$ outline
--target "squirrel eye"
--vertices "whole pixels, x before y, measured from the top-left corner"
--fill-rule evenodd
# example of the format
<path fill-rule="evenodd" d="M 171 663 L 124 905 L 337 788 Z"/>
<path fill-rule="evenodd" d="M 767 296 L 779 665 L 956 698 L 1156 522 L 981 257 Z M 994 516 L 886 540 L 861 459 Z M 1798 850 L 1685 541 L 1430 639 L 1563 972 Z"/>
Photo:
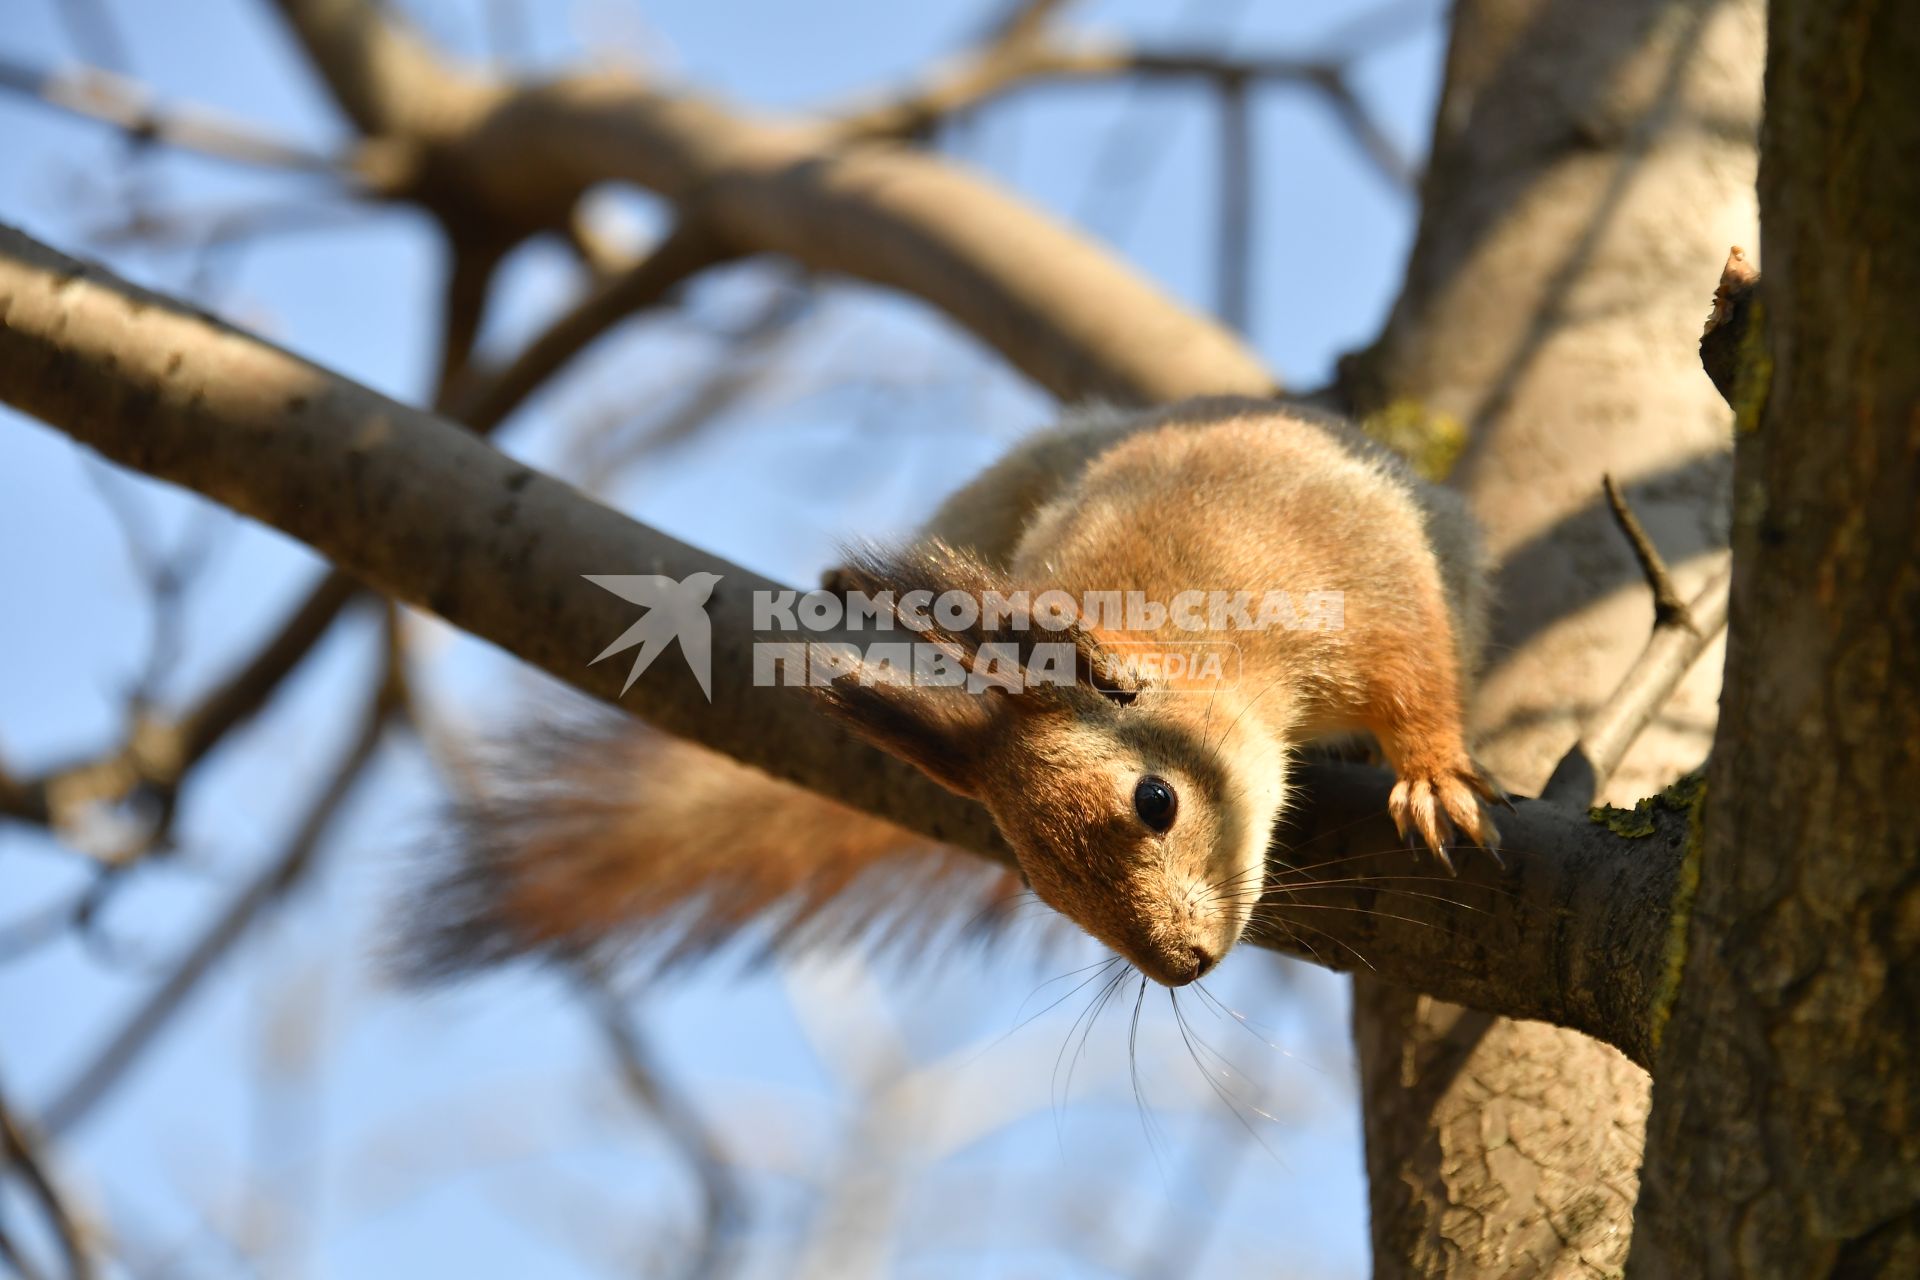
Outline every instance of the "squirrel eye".
<path fill-rule="evenodd" d="M 1172 826 L 1177 810 L 1177 796 L 1171 785 L 1157 776 L 1148 775 L 1139 779 L 1134 792 L 1134 805 L 1137 815 L 1144 824 L 1155 832 L 1164 833 Z"/>

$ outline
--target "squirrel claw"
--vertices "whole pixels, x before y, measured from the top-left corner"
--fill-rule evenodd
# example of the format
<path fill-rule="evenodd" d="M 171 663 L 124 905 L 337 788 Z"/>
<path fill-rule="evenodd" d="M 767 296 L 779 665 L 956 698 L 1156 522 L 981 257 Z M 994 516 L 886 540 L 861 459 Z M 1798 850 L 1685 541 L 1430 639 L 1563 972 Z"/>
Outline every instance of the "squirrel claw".
<path fill-rule="evenodd" d="M 1470 759 L 1464 771 L 1459 771 L 1457 776 L 1475 795 L 1490 803 L 1499 805 L 1514 812 L 1513 802 L 1504 789 L 1493 783 L 1477 762 Z"/>
<path fill-rule="evenodd" d="M 1470 762 L 1432 773 L 1405 771 L 1390 795 L 1389 810 L 1398 831 L 1408 839 L 1415 833 L 1451 875 L 1456 872 L 1448 847 L 1457 833 L 1464 835 L 1492 855 L 1498 865 L 1505 866 L 1499 856 L 1499 834 L 1484 804 L 1498 794 Z"/>

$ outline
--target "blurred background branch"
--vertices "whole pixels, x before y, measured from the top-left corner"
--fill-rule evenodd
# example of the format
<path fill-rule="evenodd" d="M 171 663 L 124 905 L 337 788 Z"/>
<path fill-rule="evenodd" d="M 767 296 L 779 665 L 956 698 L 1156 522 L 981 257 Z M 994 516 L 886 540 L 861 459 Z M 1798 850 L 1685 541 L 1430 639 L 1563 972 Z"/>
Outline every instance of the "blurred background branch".
<path fill-rule="evenodd" d="M 50 1175 L 41 1154 L 37 1139 L 14 1113 L 5 1095 L 0 1093 L 0 1149 L 5 1155 L 4 1173 L 17 1178 L 35 1202 L 57 1242 L 67 1276 L 74 1280 L 87 1280 L 96 1274 L 89 1250 L 71 1209 Z M 0 1258 L 28 1277 L 37 1274 L 24 1249 L 0 1224 Z"/>

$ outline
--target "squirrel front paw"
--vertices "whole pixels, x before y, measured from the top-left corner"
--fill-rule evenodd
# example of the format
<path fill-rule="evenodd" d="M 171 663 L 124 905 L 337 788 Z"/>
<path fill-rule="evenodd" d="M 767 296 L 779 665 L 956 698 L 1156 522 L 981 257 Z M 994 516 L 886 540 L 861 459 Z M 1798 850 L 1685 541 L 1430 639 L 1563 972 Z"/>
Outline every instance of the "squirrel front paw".
<path fill-rule="evenodd" d="M 1504 798 L 1469 759 L 1463 758 L 1450 765 L 1424 769 L 1403 768 L 1389 799 L 1389 811 L 1402 838 L 1410 840 L 1414 831 L 1451 874 L 1455 871 L 1448 847 L 1457 830 L 1499 860 L 1499 834 L 1487 807 L 1487 802 L 1504 802 Z"/>

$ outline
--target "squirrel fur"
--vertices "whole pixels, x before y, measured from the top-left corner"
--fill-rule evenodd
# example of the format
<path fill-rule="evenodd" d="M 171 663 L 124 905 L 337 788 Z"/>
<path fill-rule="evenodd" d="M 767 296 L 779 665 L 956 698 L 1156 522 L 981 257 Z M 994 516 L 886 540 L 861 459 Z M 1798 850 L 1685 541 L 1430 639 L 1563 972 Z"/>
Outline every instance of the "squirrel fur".
<path fill-rule="evenodd" d="M 1398 776 L 1389 807 L 1398 827 L 1442 857 L 1460 834 L 1491 851 L 1499 839 L 1485 802 L 1498 797 L 1467 753 L 1460 708 L 1485 630 L 1484 574 L 1476 534 L 1456 496 L 1420 481 L 1396 458 L 1340 420 L 1265 401 L 1210 398 L 1142 412 L 1089 411 L 1032 437 L 947 500 L 908 547 L 856 556 L 825 577 L 829 589 L 903 594 L 910 590 L 1136 592 L 1163 601 L 1192 589 L 1342 593 L 1340 627 L 1144 633 L 1080 619 L 1070 633 L 1088 661 L 1074 681 L 1020 692 L 918 687 L 851 672 L 820 690 L 825 706 L 863 736 L 988 807 L 1034 893 L 1157 981 L 1176 986 L 1207 973 L 1244 933 L 1261 889 L 1271 832 L 1287 806 L 1289 762 L 1309 743 L 1369 733 Z M 754 930 L 774 948 L 873 934 L 876 927 L 969 929 L 1004 919 L 1021 895 L 1018 877 L 622 717 L 522 745 L 512 779 L 467 801 L 455 861 L 428 890 L 415 967 L 442 974 L 523 954 L 568 955 L 642 942 L 666 960 L 697 956 Z M 1139 644 L 1231 642 L 1239 655 L 1238 679 L 1195 686 L 1132 663 Z M 925 637 L 967 657 L 999 638 L 984 625 Z"/>

